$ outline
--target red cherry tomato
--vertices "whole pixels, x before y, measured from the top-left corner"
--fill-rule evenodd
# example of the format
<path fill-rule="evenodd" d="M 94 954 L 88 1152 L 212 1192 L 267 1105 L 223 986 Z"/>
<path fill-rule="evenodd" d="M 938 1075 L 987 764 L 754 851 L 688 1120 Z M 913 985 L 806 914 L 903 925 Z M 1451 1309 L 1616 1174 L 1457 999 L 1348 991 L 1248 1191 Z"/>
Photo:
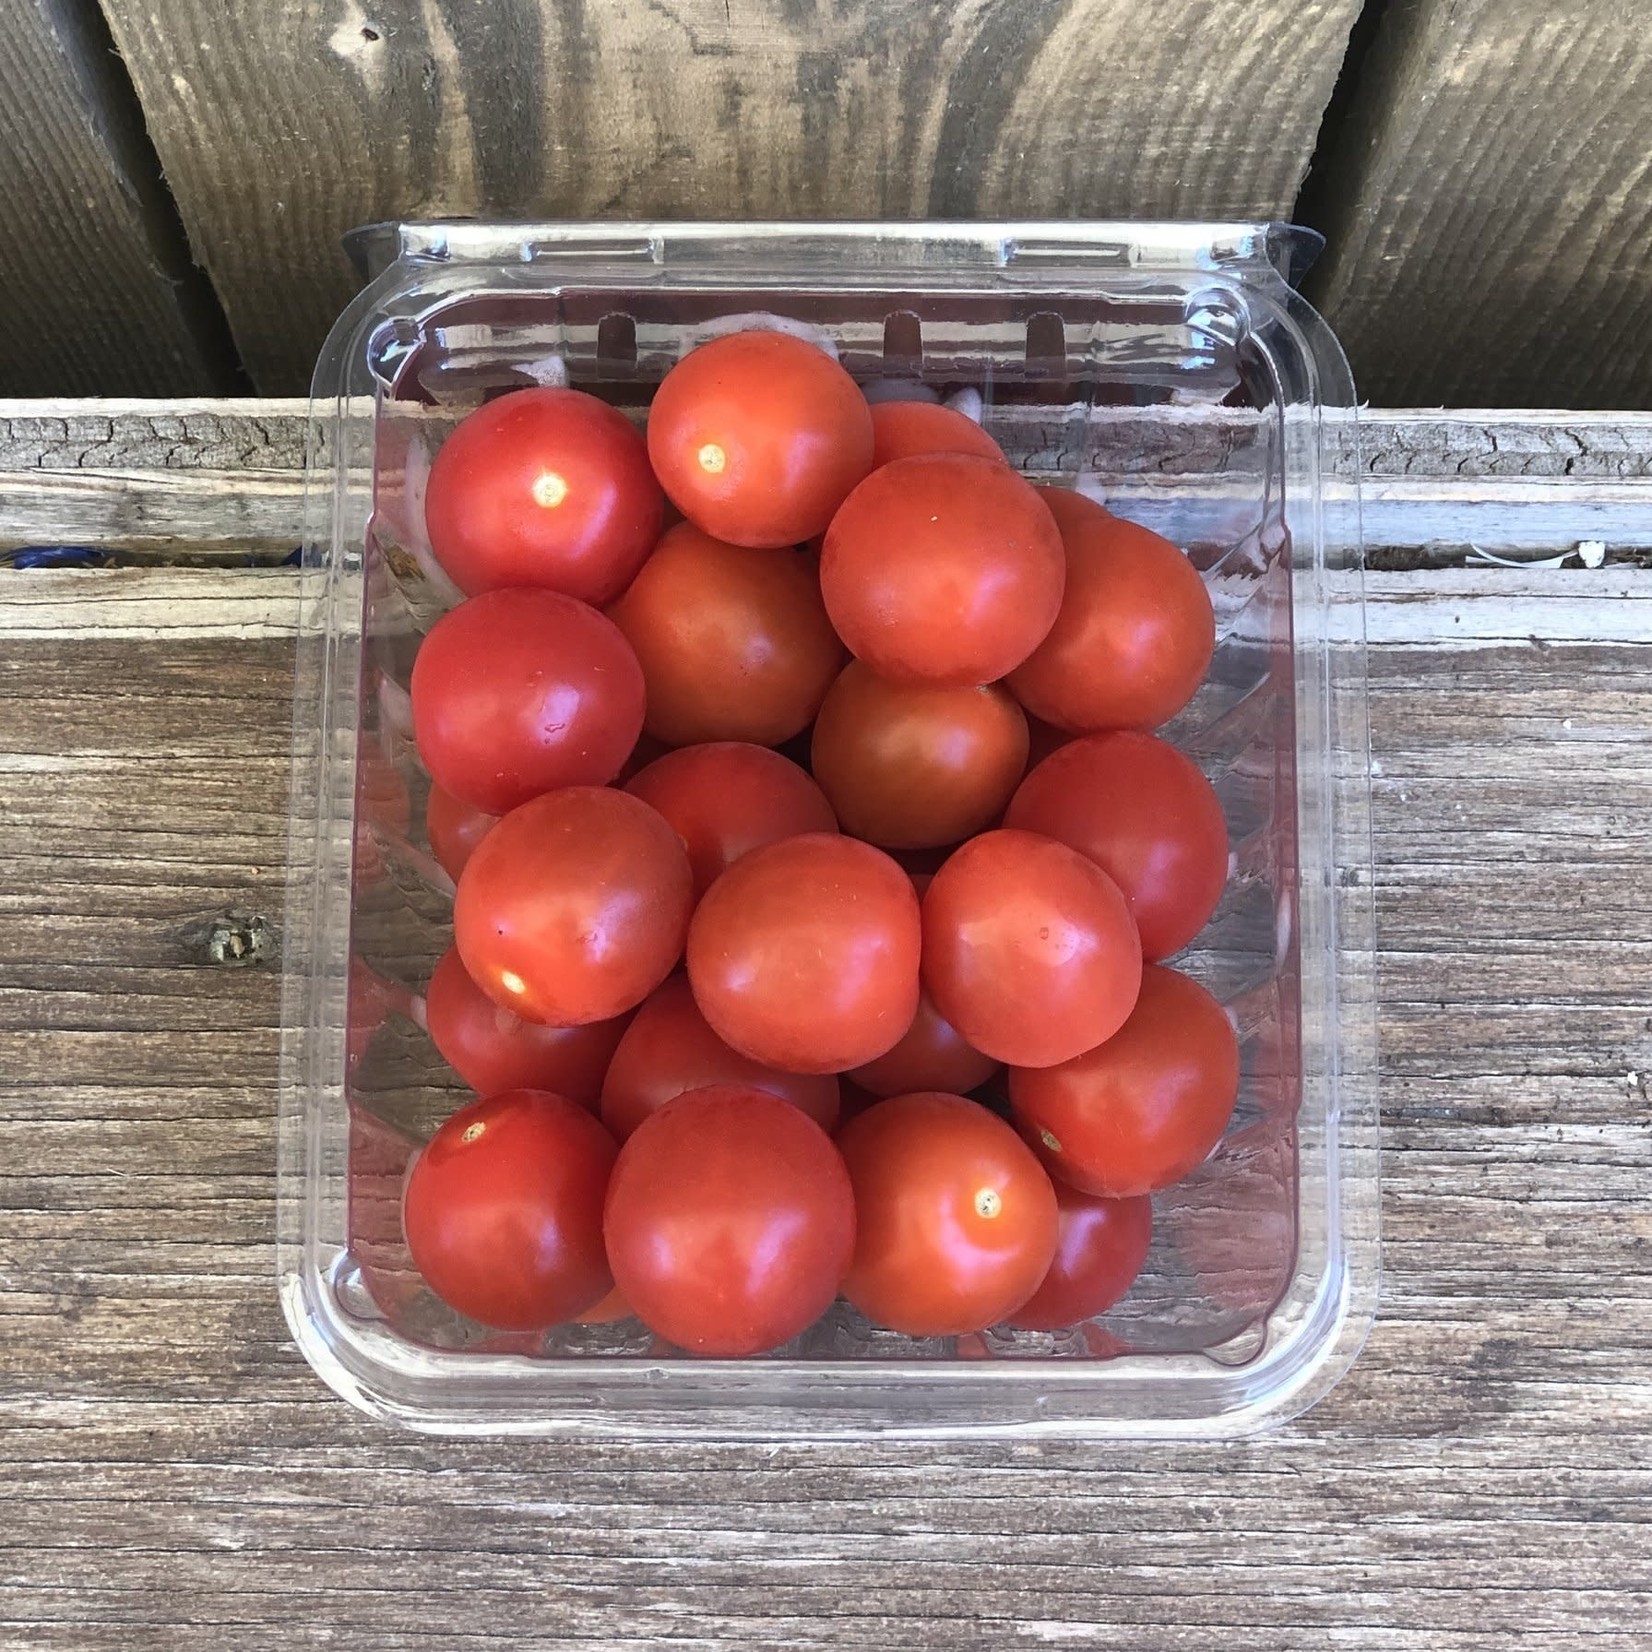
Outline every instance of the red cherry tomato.
<path fill-rule="evenodd" d="M 1118 1031 L 1135 1003 L 1141 972 L 1140 942 L 1121 892 L 1093 863 L 1066 846 L 1025 831 L 1001 830 L 980 835 L 955 852 L 934 876 L 923 901 L 923 979 L 938 1009 L 971 1045 L 994 1058 L 1023 1066 L 1051 1066 L 1094 1046 Z"/>
<path fill-rule="evenodd" d="M 858 1231 L 853 1260 L 842 1292 L 865 1316 L 881 1326 L 915 1336 L 961 1335 L 1000 1322 L 1030 1296 L 1049 1269 L 1057 1245 L 1057 1202 L 1048 1177 L 1012 1129 L 991 1112 L 959 1096 L 925 1091 L 888 1100 L 855 1117 L 840 1134 L 839 1143 L 854 1191 Z"/>
<path fill-rule="evenodd" d="M 1140 998 L 1128 1021 L 1103 1044 L 1055 1067 L 1010 1070 L 1009 1088 L 1016 1119 L 1053 1174 L 1087 1193 L 1118 1197 L 1154 1192 L 1182 1178 L 1204 1161 L 1224 1133 L 1236 1101 L 1240 1068 L 1236 1034 L 1222 1006 L 1197 983 L 1171 969 L 1150 965 L 1143 970 Z"/>
<path fill-rule="evenodd" d="M 590 1113 L 568 1099 L 547 1092 L 513 1090 L 468 1104 L 441 1125 L 409 1172 L 403 1200 L 403 1221 L 412 1261 L 433 1291 L 457 1312 L 500 1330 L 534 1330 L 550 1326 L 593 1307 L 614 1285 L 603 1246 L 602 1206 L 616 1149 L 612 1138 Z"/>
<path fill-rule="evenodd" d="M 753 850 L 725 872 L 702 899 L 689 932 L 688 974 L 696 1001 L 712 1028 L 731 1046 L 766 1065 L 801 1073 L 837 1072 L 867 1062 L 891 1049 L 911 1024 L 917 1008 L 920 931 L 917 898 L 905 873 L 876 848 L 839 835 L 806 834 Z"/>
<path fill-rule="evenodd" d="M 851 652 L 881 675 L 893 679 L 970 686 L 996 681 L 1021 664 L 1047 635 L 1060 607 L 1065 574 L 1060 533 L 1040 494 L 1005 464 L 971 455 L 943 453 L 899 459 L 873 472 L 847 499 L 828 529 L 819 568 L 821 587 L 829 617 Z"/>
<path fill-rule="evenodd" d="M 426 833 L 433 856 L 455 881 L 477 845 L 500 817 L 479 809 L 454 797 L 437 785 L 432 783 L 426 805 Z"/>
<path fill-rule="evenodd" d="M 1167 540 L 1070 491 L 1050 488 L 1042 493 L 1061 530 L 1067 557 L 1066 589 L 1059 614 L 1044 641 L 1009 675 L 1009 686 L 1028 711 L 1053 724 L 1076 732 L 1119 727 L 1150 729 L 1167 721 L 1193 696 L 1211 662 L 1215 636 L 1213 608 L 1202 579 L 1185 556 Z"/>
<path fill-rule="evenodd" d="M 800 732 L 812 719 L 845 658 L 804 559 L 795 552 L 759 551 L 724 543 L 685 523 L 669 531 L 628 591 L 610 610 L 612 619 L 633 646 L 647 684 L 647 726 L 649 733 L 671 746 L 732 739 L 773 746 Z"/>
<path fill-rule="evenodd" d="M 657 812 L 621 791 L 571 786 L 530 801 L 501 820 L 474 853 L 459 881 L 454 908 L 455 943 L 469 975 L 490 998 L 528 1019 L 563 1027 L 610 1019 L 635 1007 L 671 972 L 681 954 L 692 902 L 692 876 L 681 840 Z"/>
<path fill-rule="evenodd" d="M 730 544 L 772 548 L 793 545 L 824 530 L 847 493 L 872 467 L 872 417 L 855 383 L 829 354 L 798 338 L 777 332 L 757 331 L 723 336 L 694 349 L 665 376 L 649 410 L 647 450 L 664 488 L 689 521 Z"/>
<path fill-rule="evenodd" d="M 1048 1273 L 1033 1296 L 1010 1315 L 1010 1325 L 1027 1330 L 1056 1330 L 1080 1324 L 1107 1311 L 1126 1294 L 1144 1264 L 1153 1231 L 1150 1198 L 1107 1199 L 1084 1194 L 1058 1180 L 1054 1183 L 1059 1215 L 1057 1249 Z"/>
<path fill-rule="evenodd" d="M 594 609 L 563 594 L 546 590 L 500 590 L 472 598 L 443 616 L 427 635 L 416 656 L 410 686 L 418 751 L 435 782 L 458 799 L 499 815 L 536 795 L 564 785 L 604 785 L 616 775 L 641 731 L 644 707 L 644 678 L 629 644 L 612 623 Z"/>
<path fill-rule="evenodd" d="M 972 1048 L 939 1012 L 927 992 L 921 992 L 914 1022 L 896 1045 L 884 1055 L 851 1071 L 845 1076 L 873 1095 L 888 1097 L 923 1090 L 938 1090 L 961 1094 L 976 1089 L 998 1073 L 1002 1064 Z"/>
<path fill-rule="evenodd" d="M 602 1119 L 618 1140 L 626 1140 L 643 1120 L 680 1094 L 718 1084 L 738 1084 L 767 1091 L 797 1106 L 829 1132 L 836 1124 L 839 1110 L 839 1083 L 834 1074 L 788 1074 L 766 1066 L 731 1049 L 713 1032 L 696 1005 L 685 976 L 672 976 L 643 1003 L 619 1044 L 602 1085 Z"/>
<path fill-rule="evenodd" d="M 1221 805 L 1208 780 L 1185 754 L 1155 737 L 1134 731 L 1116 731 L 1076 739 L 1047 758 L 1020 785 L 1005 817 L 1006 825 L 1049 836 L 1085 854 L 1111 877 L 1126 897 L 1140 934 L 1144 958 L 1157 962 L 1186 946 L 1210 918 L 1224 893 L 1229 863 L 1228 835 Z"/>
<path fill-rule="evenodd" d="M 426 990 L 426 1027 L 439 1052 L 469 1086 L 483 1096 L 516 1088 L 554 1091 L 594 1112 L 608 1067 L 627 1025 L 624 1017 L 567 1027 L 551 1027 L 523 1020 L 488 997 L 469 977 L 456 950 L 450 948 L 437 964 Z"/>
<path fill-rule="evenodd" d="M 610 601 L 629 583 L 659 537 L 663 496 L 650 467 L 644 440 L 623 414 L 593 396 L 566 388 L 521 388 L 491 401 L 465 418 L 443 443 L 431 468 L 425 503 L 426 526 L 435 556 L 456 584 L 469 595 L 509 587 L 547 587 L 596 606 Z"/>
<path fill-rule="evenodd" d="M 958 687 L 892 682 L 877 676 L 861 661 L 852 661 L 836 681 L 821 705 L 812 736 L 811 768 L 844 830 L 886 848 L 912 849 L 954 844 L 997 821 L 1025 770 L 1027 747 L 1026 718 L 1009 694 L 997 686 Z"/>
<path fill-rule="evenodd" d="M 851 1257 L 855 1227 L 854 1205 L 842 1160 L 825 1132 L 798 1109 L 765 1091 L 738 1085 L 719 1085 L 681 1095 L 642 1122 L 620 1152 L 608 1192 L 604 1229 L 615 1281 L 640 1318 L 658 1335 L 695 1353 L 731 1358 L 770 1350 L 808 1328 L 831 1303 Z"/>
<path fill-rule="evenodd" d="M 871 409 L 874 436 L 873 469 L 901 458 L 940 452 L 963 453 L 1001 462 L 1005 459 L 1000 446 L 978 423 L 952 408 L 922 401 L 891 401 L 874 404 Z"/>
<path fill-rule="evenodd" d="M 800 766 L 768 748 L 740 742 L 721 742 L 680 748 L 647 765 L 624 788 L 659 811 L 685 842 L 694 874 L 697 899 L 722 872 L 748 851 L 799 833 L 837 831 L 837 820 L 821 789 Z"/>

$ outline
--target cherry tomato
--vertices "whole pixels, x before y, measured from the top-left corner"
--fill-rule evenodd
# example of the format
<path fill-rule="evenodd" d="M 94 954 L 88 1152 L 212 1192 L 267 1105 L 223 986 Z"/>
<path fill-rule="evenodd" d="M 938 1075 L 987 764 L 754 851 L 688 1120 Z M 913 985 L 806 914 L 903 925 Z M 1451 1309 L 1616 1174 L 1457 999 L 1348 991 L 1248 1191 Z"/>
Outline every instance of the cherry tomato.
<path fill-rule="evenodd" d="M 845 1076 L 873 1095 L 887 1097 L 923 1090 L 942 1090 L 960 1094 L 976 1089 L 1000 1072 L 1001 1063 L 972 1048 L 939 1012 L 927 992 L 921 992 L 917 1011 L 911 1026 L 896 1045 L 884 1055 L 849 1071 Z"/>
<path fill-rule="evenodd" d="M 1143 971 L 1140 998 L 1128 1021 L 1103 1044 L 1059 1065 L 1010 1071 L 1009 1088 L 1015 1117 L 1053 1174 L 1087 1193 L 1118 1197 L 1154 1192 L 1182 1178 L 1204 1161 L 1224 1133 L 1236 1101 L 1240 1070 L 1236 1034 L 1224 1009 L 1204 988 L 1176 971 L 1150 964 Z"/>
<path fill-rule="evenodd" d="M 1055 1330 L 1077 1325 L 1107 1311 L 1126 1294 L 1144 1264 L 1152 1234 L 1151 1200 L 1144 1196 L 1121 1199 L 1100 1198 L 1079 1192 L 1058 1180 L 1054 1183 L 1059 1216 L 1056 1254 L 1042 1283 L 1032 1297 L 1010 1315 L 1010 1325 L 1027 1330 Z"/>
<path fill-rule="evenodd" d="M 624 788 L 658 810 L 684 840 L 694 874 L 697 899 L 720 873 L 750 850 L 799 833 L 837 831 L 837 819 L 819 786 L 795 763 L 768 748 L 740 742 L 721 742 L 681 748 L 646 766 Z"/>
<path fill-rule="evenodd" d="M 617 1149 L 610 1135 L 590 1113 L 565 1097 L 521 1088 L 470 1103 L 446 1121 L 423 1149 L 409 1173 L 403 1200 L 403 1221 L 413 1262 L 433 1291 L 456 1311 L 498 1330 L 543 1329 L 593 1307 L 614 1285 L 603 1246 L 602 1205 Z"/>
<path fill-rule="evenodd" d="M 1140 942 L 1119 888 L 1089 860 L 1061 843 L 1018 829 L 983 833 L 956 851 L 934 876 L 923 902 L 923 980 L 938 1009 L 972 1046 L 999 1060 L 1027 1067 L 1053 1065 L 1092 1047 L 1118 1031 L 1135 1003 L 1141 972 Z"/>
<path fill-rule="evenodd" d="M 800 1073 L 836 1072 L 870 1061 L 893 1047 L 913 1021 L 917 1006 L 920 930 L 917 898 L 905 873 L 878 849 L 840 835 L 805 834 L 752 851 L 721 876 L 698 905 L 688 937 L 688 974 L 696 1001 L 712 1028 L 731 1046 L 763 1064 Z"/>
<path fill-rule="evenodd" d="M 827 532 L 820 565 L 821 588 L 831 621 L 851 651 L 882 677 L 968 686 L 996 681 L 1020 665 L 1047 635 L 1060 607 L 1065 574 L 1060 533 L 1040 494 L 1005 464 L 971 455 L 943 453 L 899 459 L 873 472 L 845 501 Z"/>
<path fill-rule="evenodd" d="M 644 678 L 628 642 L 605 616 L 573 598 L 549 590 L 500 590 L 469 599 L 439 619 L 418 650 L 410 683 L 418 751 L 435 782 L 458 799 L 499 815 L 539 794 L 564 785 L 604 785 L 616 775 L 642 729 Z"/>
<path fill-rule="evenodd" d="M 892 1098 L 857 1116 L 840 1134 L 839 1145 L 853 1186 L 857 1223 L 854 1258 L 842 1287 L 846 1297 L 873 1323 L 914 1336 L 946 1336 L 979 1331 L 1006 1318 L 1032 1294 L 1049 1269 L 1058 1242 L 1057 1202 L 1048 1177 L 1011 1127 L 977 1104 L 955 1094 L 924 1092 Z"/>
<path fill-rule="evenodd" d="M 623 414 L 593 396 L 566 388 L 537 387 L 517 390 L 487 403 L 466 417 L 443 443 L 431 468 L 425 502 L 426 525 L 434 554 L 455 583 L 468 595 L 509 587 L 547 587 L 596 606 L 610 601 L 628 584 L 659 538 L 663 495 L 650 467 L 644 439 Z"/>
<path fill-rule="evenodd" d="M 1001 447 L 978 423 L 950 407 L 919 401 L 900 400 L 876 403 L 871 410 L 874 435 L 873 469 L 903 457 L 940 452 L 964 453 L 1000 462 L 1005 461 Z"/>
<path fill-rule="evenodd" d="M 740 1085 L 718 1085 L 681 1095 L 643 1121 L 621 1150 L 610 1184 L 605 1215 L 606 1244 L 616 1283 L 643 1322 L 666 1340 L 700 1354 L 731 1357 L 768 1351 L 803 1331 L 831 1305 L 854 1245 L 855 1211 L 847 1174 L 836 1148 L 821 1128 L 797 1108 L 762 1090 Z"/>
<path fill-rule="evenodd" d="M 493 1001 L 471 980 L 456 950 L 450 948 L 437 964 L 426 990 L 426 1027 L 439 1052 L 469 1086 L 483 1096 L 511 1089 L 551 1090 L 595 1111 L 607 1069 L 628 1023 L 624 1017 L 566 1027 L 554 1027 L 526 1021 Z"/>
<path fill-rule="evenodd" d="M 1042 493 L 1061 530 L 1067 558 L 1066 588 L 1059 614 L 1045 639 L 1009 676 L 1009 687 L 1028 710 L 1056 726 L 1079 732 L 1116 727 L 1150 729 L 1167 721 L 1192 697 L 1210 664 L 1215 638 L 1213 607 L 1202 579 L 1187 558 L 1167 540 L 1071 491 L 1051 488 Z"/>
<path fill-rule="evenodd" d="M 812 735 L 811 768 L 845 831 L 887 848 L 925 848 L 955 843 L 996 822 L 1025 771 L 1028 738 L 1024 714 L 1009 694 L 997 686 L 959 687 L 892 682 L 877 676 L 861 661 L 853 661 L 836 680 L 821 706 Z"/>
<path fill-rule="evenodd" d="M 621 791 L 571 786 L 533 800 L 504 817 L 476 850 L 459 881 L 454 908 L 455 943 L 469 975 L 490 998 L 528 1019 L 563 1027 L 610 1019 L 635 1007 L 672 971 L 681 954 L 692 903 L 692 876 L 681 840 L 657 812 Z"/>
<path fill-rule="evenodd" d="M 871 469 L 873 444 L 871 413 L 855 383 L 830 355 L 804 340 L 775 331 L 753 331 L 716 338 L 687 354 L 664 378 L 649 410 L 647 450 L 665 490 L 690 522 L 730 544 L 773 548 L 793 545 L 824 530 L 848 492 Z"/>
<path fill-rule="evenodd" d="M 479 809 L 454 797 L 437 785 L 432 783 L 426 805 L 426 834 L 433 856 L 455 881 L 477 845 L 500 817 Z"/>
<path fill-rule="evenodd" d="M 685 976 L 672 976 L 644 1002 L 622 1038 L 602 1084 L 602 1120 L 619 1141 L 626 1140 L 643 1120 L 680 1094 L 712 1085 L 733 1083 L 764 1090 L 794 1104 L 829 1131 L 836 1125 L 839 1109 L 839 1083 L 834 1074 L 790 1074 L 767 1067 L 731 1049 L 710 1028 L 695 1003 Z"/>
<path fill-rule="evenodd" d="M 1224 892 L 1229 864 L 1228 834 L 1221 806 L 1208 780 L 1187 756 L 1153 736 L 1135 731 L 1115 731 L 1076 739 L 1047 758 L 1020 785 L 1005 817 L 1006 825 L 1049 836 L 1081 852 L 1103 869 L 1122 890 L 1139 929 L 1144 957 L 1155 962 L 1184 948 L 1211 917 Z"/>
<path fill-rule="evenodd" d="M 610 610 L 611 618 L 634 648 L 647 684 L 648 732 L 671 747 L 727 739 L 775 746 L 808 726 L 845 658 L 804 559 L 793 551 L 759 551 L 720 542 L 687 523 L 670 530 L 628 591 Z"/>

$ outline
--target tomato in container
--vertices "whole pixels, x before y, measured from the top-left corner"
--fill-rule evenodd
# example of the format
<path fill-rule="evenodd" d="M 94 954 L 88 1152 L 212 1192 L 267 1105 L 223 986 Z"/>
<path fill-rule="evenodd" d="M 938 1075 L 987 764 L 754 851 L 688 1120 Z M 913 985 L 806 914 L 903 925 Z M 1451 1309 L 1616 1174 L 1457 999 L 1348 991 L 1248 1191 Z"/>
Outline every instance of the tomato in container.
<path fill-rule="evenodd" d="M 1274 229 L 1063 228 L 1048 247 L 1022 229 L 654 227 L 644 274 L 583 226 L 539 226 L 531 243 L 473 224 L 426 242 L 407 227 L 402 309 L 330 349 L 370 352 L 378 396 L 345 395 L 335 415 L 381 457 L 371 506 L 418 554 L 368 535 L 318 611 L 330 663 L 299 674 L 320 738 L 354 723 L 362 776 L 340 787 L 319 747 L 311 911 L 295 921 L 292 1043 L 284 1295 L 307 1353 L 357 1399 L 425 1426 L 467 1428 L 800 1429 L 1238 1430 L 1293 1404 L 1269 1337 L 1329 1374 L 1358 1332 L 1359 1306 L 1308 1276 L 1322 1259 L 1369 1285 L 1359 960 L 1337 938 L 1358 932 L 1359 818 L 1325 731 L 1358 741 L 1358 681 L 1322 613 L 1337 552 L 1303 454 L 1271 433 L 1306 384 L 1348 397 L 1331 345 L 1276 274 Z M 353 1041 L 321 1038 L 349 954 L 375 961 Z M 347 1048 L 354 1150 L 336 1154 L 328 1061 Z M 1167 455 L 1178 431 L 1223 465 L 1189 481 Z M 344 1268 L 328 1223 L 340 1175 L 354 1179 Z M 368 1291 L 332 1317 L 329 1292 L 359 1275 Z"/>

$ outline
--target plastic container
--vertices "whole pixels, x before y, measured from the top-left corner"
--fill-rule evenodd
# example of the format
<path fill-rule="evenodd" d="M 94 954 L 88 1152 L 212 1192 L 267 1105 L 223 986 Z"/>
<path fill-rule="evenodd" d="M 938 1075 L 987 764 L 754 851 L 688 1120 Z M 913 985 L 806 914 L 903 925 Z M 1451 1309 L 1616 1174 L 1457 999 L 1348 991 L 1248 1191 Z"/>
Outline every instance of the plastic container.
<path fill-rule="evenodd" d="M 1247 1433 L 1301 1410 L 1328 1389 L 1356 1354 L 1375 1309 L 1378 1239 L 1365 685 L 1351 379 L 1335 340 L 1287 282 L 1319 242 L 1287 226 L 1088 223 L 734 226 L 453 223 L 374 227 L 356 241 L 379 271 L 333 329 L 315 374 L 296 737 L 281 1139 L 279 1284 L 294 1337 L 325 1380 L 368 1412 L 419 1428 L 455 1432 L 606 1431 L 776 1436 L 977 1432 L 1206 1437 Z M 1208 684 L 1167 732 L 1211 774 L 1230 821 L 1236 868 L 1218 915 L 1180 963 L 1229 1005 L 1242 1035 L 1243 1091 L 1228 1135 L 1199 1173 L 1155 1198 L 1156 1238 L 1143 1279 L 1109 1316 L 1067 1334 L 1005 1333 L 919 1343 L 868 1327 L 844 1304 L 787 1350 L 747 1362 L 690 1360 L 631 1323 L 507 1337 L 461 1321 L 424 1291 L 402 1248 L 398 1199 L 409 1154 L 464 1094 L 419 1027 L 421 985 L 447 940 L 452 888 L 422 844 L 424 780 L 411 749 L 406 682 L 419 636 L 453 597 L 422 536 L 422 483 L 443 433 L 488 391 L 567 380 L 637 411 L 682 351 L 758 311 L 821 329 L 872 393 L 976 390 L 989 428 L 1027 475 L 1080 485 L 1186 546 L 1215 598 L 1220 638 Z"/>

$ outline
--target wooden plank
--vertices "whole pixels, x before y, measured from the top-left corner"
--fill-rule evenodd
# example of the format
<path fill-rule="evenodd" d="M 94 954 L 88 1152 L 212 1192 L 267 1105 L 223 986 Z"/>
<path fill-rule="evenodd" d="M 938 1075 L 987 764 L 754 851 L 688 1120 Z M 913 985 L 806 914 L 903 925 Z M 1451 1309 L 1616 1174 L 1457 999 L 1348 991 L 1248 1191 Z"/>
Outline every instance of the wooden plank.
<path fill-rule="evenodd" d="M 1644 111 L 1652 88 L 1652 10 L 1644 3 L 1557 8 L 1542 0 L 1396 0 L 1387 7 L 1335 156 L 1328 160 L 1331 252 L 1308 287 L 1347 346 L 1361 393 L 1378 402 L 1426 403 L 1466 399 L 1537 407 L 1645 405 L 1652 396 L 1652 273 L 1643 254 L 1652 221 Z"/>
<path fill-rule="evenodd" d="M 189 265 L 184 240 L 141 127 L 130 87 L 113 57 L 102 24 L 71 0 L 23 0 L 0 8 L 0 291 L 5 294 L 5 326 L 0 331 L 0 393 L 11 395 L 136 393 L 184 395 L 231 387 L 234 371 L 210 327 L 211 296 Z"/>
<path fill-rule="evenodd" d="M 1215 1652 L 1241 1641 L 1281 1652 L 1497 1652 L 1534 1633 L 1557 1652 L 1643 1652 L 1652 1568 L 1652 1277 L 1646 1124 L 1652 1067 L 1651 651 L 1593 633 L 1627 608 L 1652 632 L 1652 572 L 1600 571 L 1475 569 L 1373 578 L 1371 652 L 1385 1168 L 1385 1292 L 1377 1330 L 1351 1375 L 1316 1411 L 1269 1439 L 1231 1446 L 1096 1448 L 1070 1442 L 786 1445 L 420 1439 L 371 1426 L 323 1391 L 287 1342 L 271 1286 L 277 972 L 209 964 L 200 920 L 235 911 L 277 920 L 295 576 L 284 570 L 143 569 L 13 574 L 0 694 L 0 938 L 0 1351 L 0 1646 L 298 1646 L 907 1649 L 1135 1645 L 1147 1652 Z M 1538 611 L 1559 585 L 1574 589 L 1534 640 L 1509 636 L 1503 613 Z"/>
<path fill-rule="evenodd" d="M 291 553 L 302 537 L 302 470 L 307 404 L 298 399 L 0 402 L 0 546 L 83 544 L 145 561 L 278 561 Z M 1366 542 L 1381 567 L 1461 563 L 1474 547 L 1527 556 L 1599 538 L 1614 560 L 1636 560 L 1652 543 L 1652 414 L 1546 415 L 1497 411 L 1433 412 L 1364 410 L 1355 429 L 1338 417 L 1327 420 L 1328 497 L 1347 498 L 1349 474 L 1357 467 L 1362 478 Z M 1112 491 L 1121 508 L 1150 515 L 1171 481 L 1183 488 L 1192 472 L 1219 486 L 1234 451 L 1223 430 L 1237 415 L 1226 409 L 1109 409 L 1095 411 L 1096 444 L 1140 454 L 1136 474 L 1118 477 Z"/>
<path fill-rule="evenodd" d="M 255 383 L 268 392 L 303 388 L 327 328 L 356 285 L 337 243 L 345 229 L 377 218 L 422 216 L 760 218 L 1115 216 L 1217 218 L 1289 215 L 1342 57 L 1358 0 L 1035 0 L 1030 5 L 806 0 L 778 7 L 749 0 L 520 1 L 492 9 L 456 0 L 400 0 L 326 8 L 289 0 L 229 12 L 207 0 L 105 0 L 104 5 L 198 256 L 211 273 Z"/>

